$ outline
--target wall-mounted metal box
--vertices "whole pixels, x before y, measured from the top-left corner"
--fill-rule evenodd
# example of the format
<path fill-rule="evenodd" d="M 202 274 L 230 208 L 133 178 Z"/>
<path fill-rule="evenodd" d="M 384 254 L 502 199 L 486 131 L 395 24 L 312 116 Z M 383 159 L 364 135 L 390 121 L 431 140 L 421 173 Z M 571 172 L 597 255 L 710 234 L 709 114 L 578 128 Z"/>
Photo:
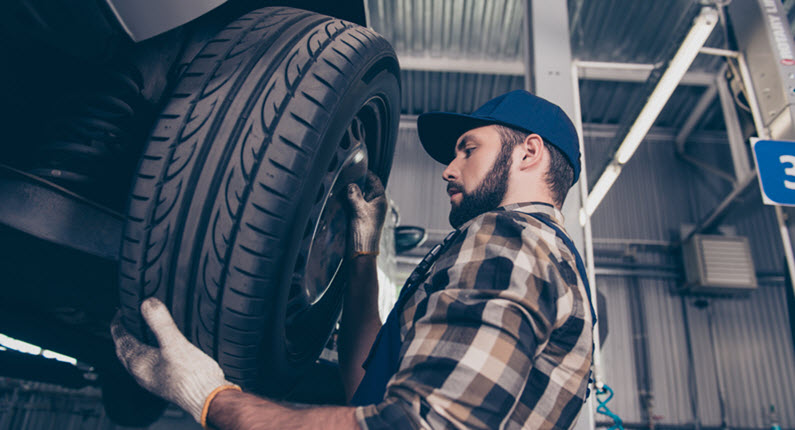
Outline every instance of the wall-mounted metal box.
<path fill-rule="evenodd" d="M 769 128 L 770 138 L 777 140 L 795 140 L 795 43 L 792 38 L 789 22 L 782 1 L 770 0 L 742 0 L 730 2 L 728 10 L 738 47 L 745 57 L 748 67 L 764 125 Z"/>
<path fill-rule="evenodd" d="M 683 287 L 684 292 L 695 294 L 727 294 L 746 293 L 757 288 L 757 280 L 748 239 L 740 236 L 704 235 L 694 235 L 683 247 L 683 253 L 687 284 Z"/>

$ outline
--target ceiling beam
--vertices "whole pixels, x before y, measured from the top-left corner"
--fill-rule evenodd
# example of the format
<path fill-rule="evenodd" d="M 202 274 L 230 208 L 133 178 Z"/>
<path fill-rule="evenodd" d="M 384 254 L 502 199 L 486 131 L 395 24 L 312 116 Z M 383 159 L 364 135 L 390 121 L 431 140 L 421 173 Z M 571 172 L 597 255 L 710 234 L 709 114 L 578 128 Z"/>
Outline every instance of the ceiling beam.
<path fill-rule="evenodd" d="M 583 123 L 584 137 L 590 139 L 613 139 L 619 131 L 619 125 L 615 124 Z M 694 143 L 711 144 L 728 144 L 726 132 L 722 131 L 691 131 L 686 140 Z M 650 141 L 663 142 L 674 142 L 679 134 L 680 130 L 675 128 L 665 127 L 652 127 L 644 140 Z M 416 130 L 417 115 L 408 115 L 402 114 L 400 117 L 399 128 L 406 130 Z"/>
<path fill-rule="evenodd" d="M 579 78 L 583 80 L 590 80 L 643 83 L 647 81 L 650 74 L 655 68 L 654 64 L 631 63 L 598 62 L 588 61 L 576 61 Z M 702 86 L 710 86 L 714 84 L 715 80 L 715 74 L 704 72 L 687 72 L 680 82 L 679 85 Z"/>
<path fill-rule="evenodd" d="M 618 124 L 609 124 L 587 123 L 583 125 L 584 131 L 584 137 L 587 139 L 614 139 L 619 131 L 620 127 Z M 688 137 L 689 142 L 704 144 L 728 144 L 727 136 L 725 131 L 693 131 Z M 675 141 L 677 135 L 680 130 L 672 127 L 662 127 L 654 126 L 649 131 L 644 139 L 645 141 L 650 142 L 670 143 Z"/>
<path fill-rule="evenodd" d="M 522 61 L 504 60 L 453 58 L 448 57 L 416 56 L 408 54 L 399 55 L 401 70 L 482 74 L 497 75 L 524 76 L 524 65 Z M 640 83 L 646 82 L 651 71 L 656 67 L 652 64 L 585 61 L 576 60 L 579 78 L 585 80 L 592 80 Z M 711 86 L 714 82 L 715 77 L 714 73 L 700 72 L 690 72 L 685 75 L 680 83 L 682 85 L 701 86 Z"/>
<path fill-rule="evenodd" d="M 520 61 L 512 61 L 485 59 L 472 59 L 443 57 L 400 55 L 398 56 L 401 70 L 468 73 L 480 74 L 501 75 L 524 76 L 524 64 Z"/>

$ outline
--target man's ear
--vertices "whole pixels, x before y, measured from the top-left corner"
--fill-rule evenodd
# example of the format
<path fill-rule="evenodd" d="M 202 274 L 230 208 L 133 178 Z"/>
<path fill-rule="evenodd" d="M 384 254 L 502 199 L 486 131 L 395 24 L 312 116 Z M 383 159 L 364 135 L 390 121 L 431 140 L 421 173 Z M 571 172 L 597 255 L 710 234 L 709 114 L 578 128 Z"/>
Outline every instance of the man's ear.
<path fill-rule="evenodd" d="M 542 162 L 545 150 L 545 146 L 542 138 L 536 134 L 529 134 L 518 147 L 521 152 L 521 158 L 519 162 L 519 166 L 521 170 L 536 167 Z"/>

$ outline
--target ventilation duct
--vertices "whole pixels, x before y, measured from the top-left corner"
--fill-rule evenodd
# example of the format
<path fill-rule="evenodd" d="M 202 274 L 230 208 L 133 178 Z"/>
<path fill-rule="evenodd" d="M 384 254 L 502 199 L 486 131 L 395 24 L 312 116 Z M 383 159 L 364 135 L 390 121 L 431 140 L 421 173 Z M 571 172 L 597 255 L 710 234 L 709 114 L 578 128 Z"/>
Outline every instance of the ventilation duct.
<path fill-rule="evenodd" d="M 757 288 L 757 280 L 747 237 L 735 236 L 709 235 L 695 235 L 683 245 L 683 254 L 687 281 L 683 292 L 694 294 L 733 294 L 750 292 Z"/>

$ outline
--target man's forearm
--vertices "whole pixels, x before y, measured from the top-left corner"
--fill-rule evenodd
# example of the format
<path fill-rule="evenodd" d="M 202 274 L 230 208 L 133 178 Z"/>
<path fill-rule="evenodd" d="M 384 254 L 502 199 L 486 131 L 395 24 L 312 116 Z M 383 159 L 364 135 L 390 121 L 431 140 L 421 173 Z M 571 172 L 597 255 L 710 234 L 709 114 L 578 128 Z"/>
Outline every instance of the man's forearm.
<path fill-rule="evenodd" d="M 355 417 L 355 408 L 349 407 L 312 407 L 302 408 L 283 405 L 249 394 L 233 390 L 226 390 L 217 394 L 210 404 L 207 419 L 211 427 L 221 430 L 293 429 L 312 429 L 316 428 L 333 429 L 360 429 Z"/>
<path fill-rule="evenodd" d="M 348 269 L 348 290 L 345 295 L 338 344 L 339 362 L 346 394 L 346 399 L 350 399 L 365 373 L 361 366 L 367 355 L 380 328 L 381 324 L 378 312 L 378 290 L 376 256 L 360 256 L 351 260 Z"/>

